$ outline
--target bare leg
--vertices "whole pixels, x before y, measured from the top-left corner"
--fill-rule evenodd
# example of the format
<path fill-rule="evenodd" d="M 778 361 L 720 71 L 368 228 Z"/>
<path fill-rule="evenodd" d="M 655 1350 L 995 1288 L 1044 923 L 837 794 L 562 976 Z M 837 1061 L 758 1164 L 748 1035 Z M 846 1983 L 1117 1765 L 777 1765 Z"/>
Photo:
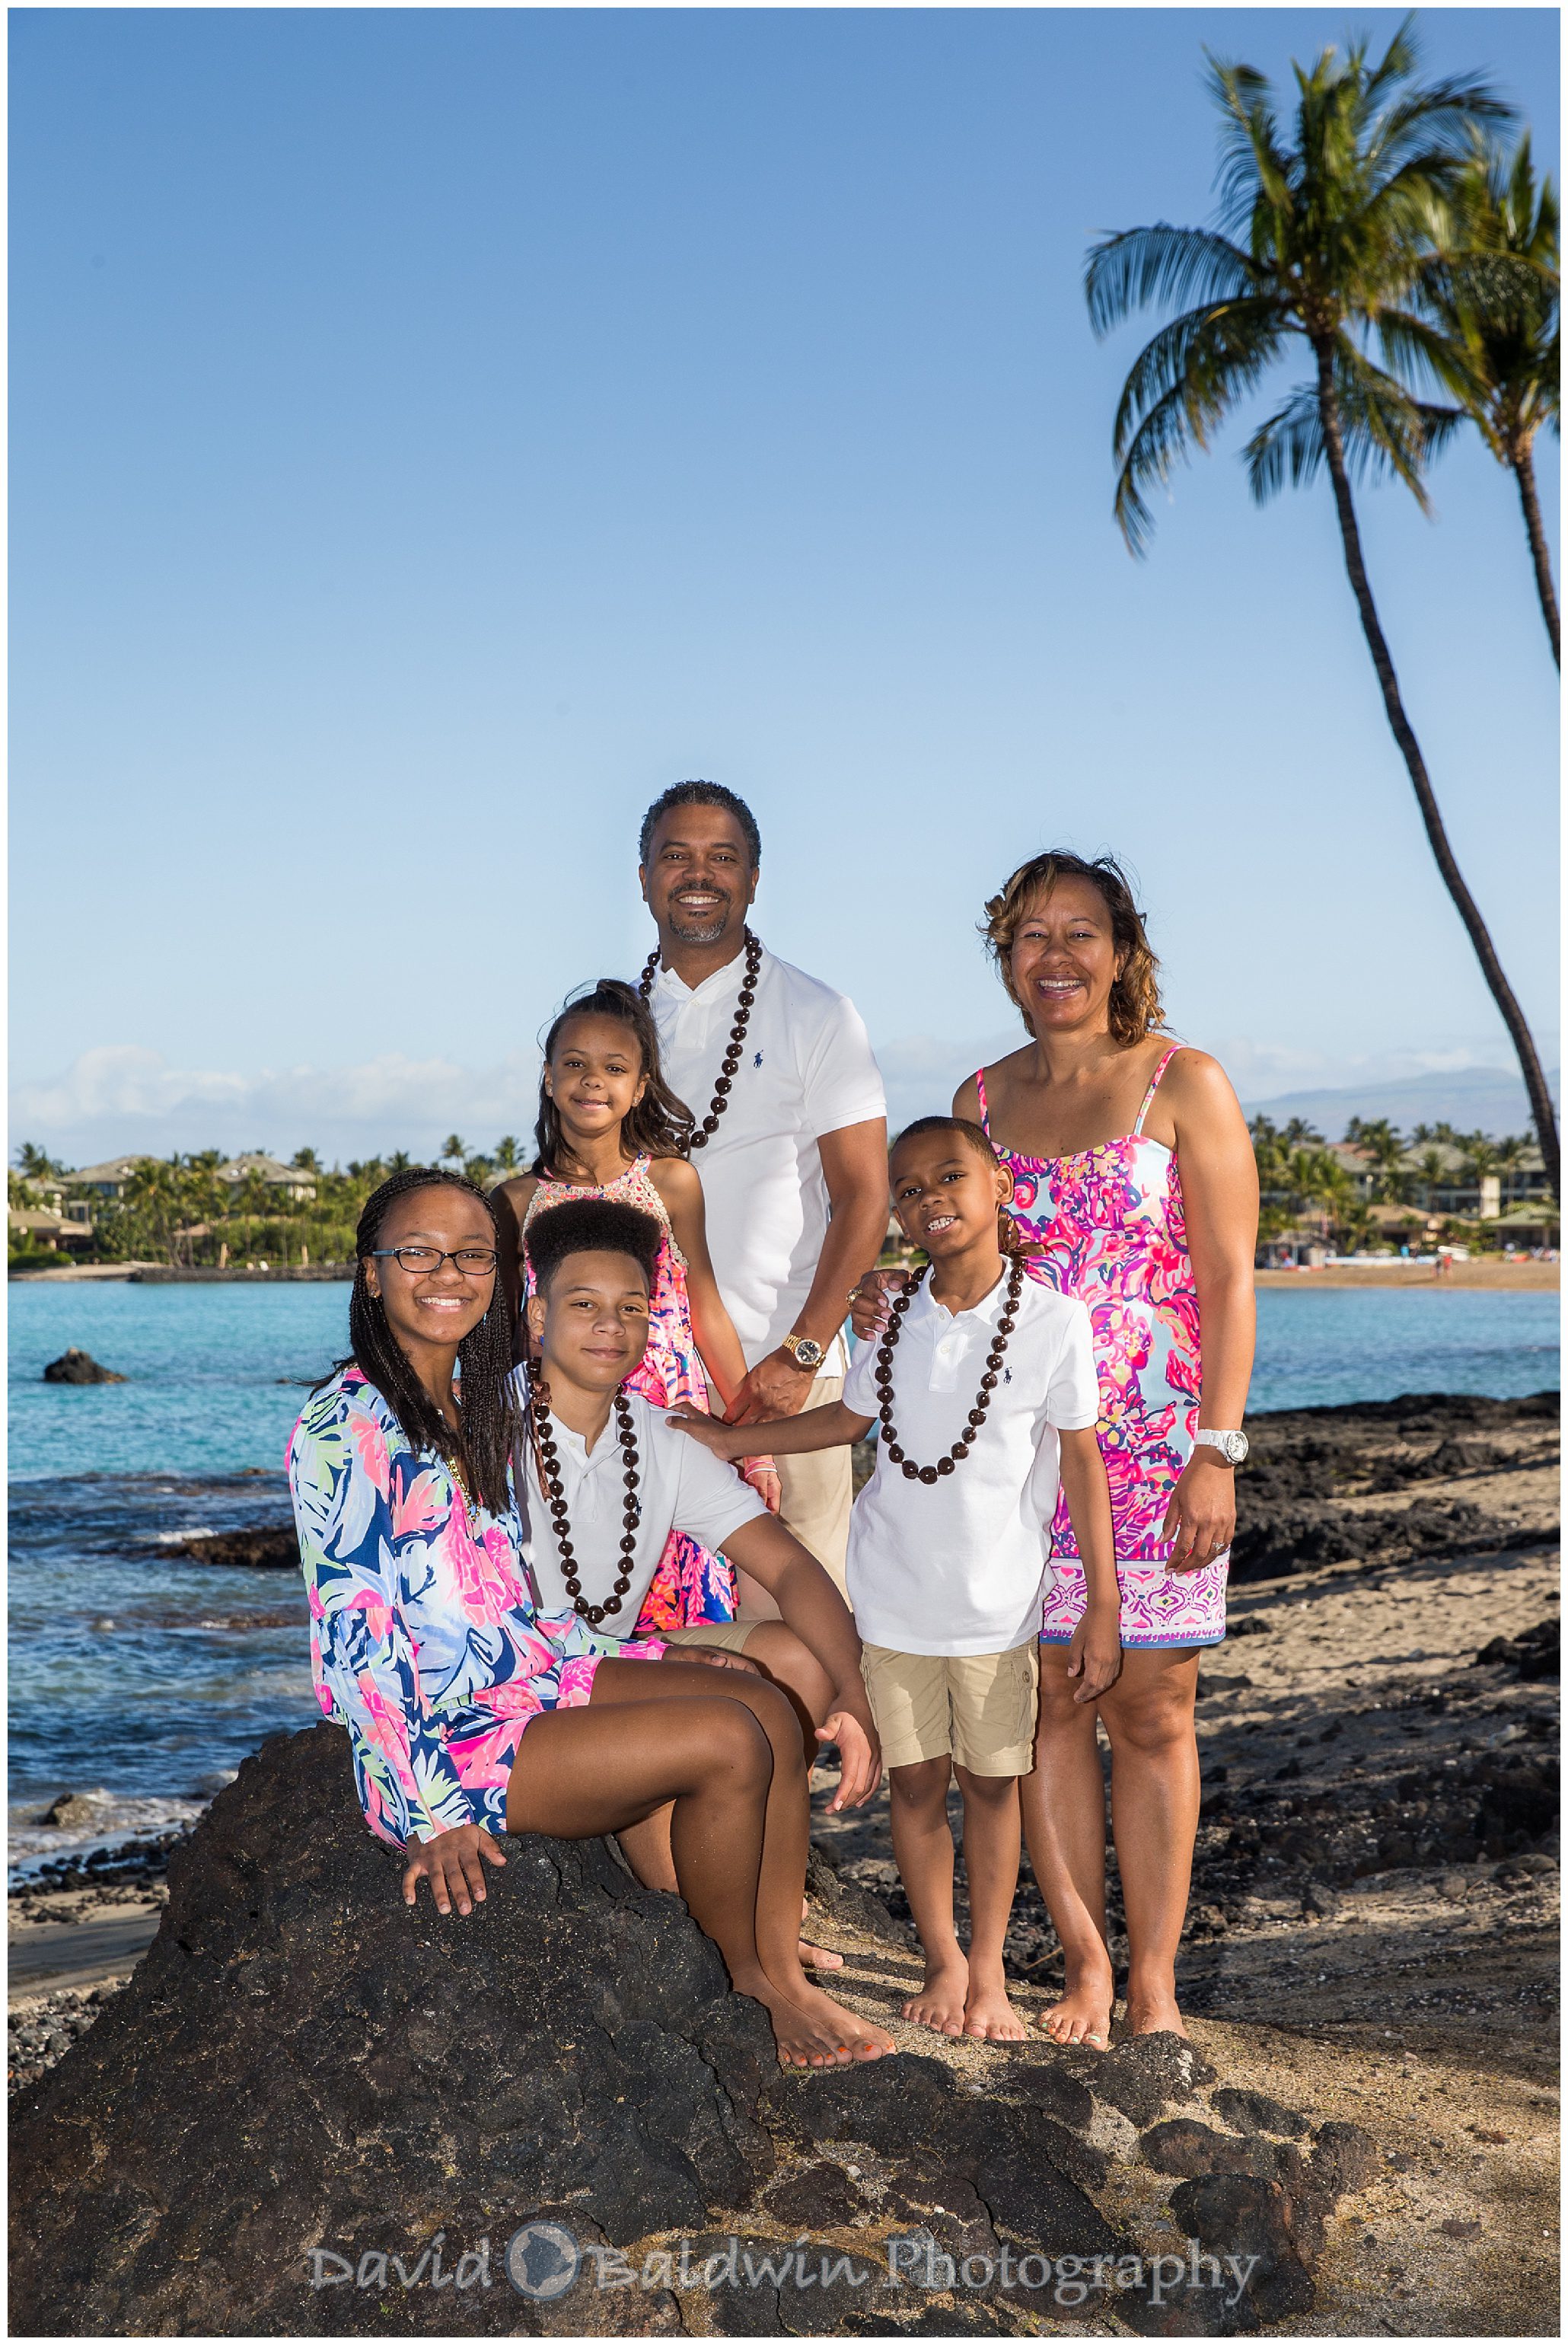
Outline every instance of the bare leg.
<path fill-rule="evenodd" d="M 946 1754 L 890 1770 L 890 1807 L 894 1851 L 926 1958 L 926 1973 L 921 1991 L 902 2007 L 905 2016 L 953 2037 L 962 2034 L 969 1978 L 968 1964 L 957 1943 L 954 1920 L 954 1848 L 945 1806 L 952 1765 Z"/>
<path fill-rule="evenodd" d="M 789 1696 L 801 1720 L 808 1771 L 817 1749 L 813 1730 L 826 1719 L 834 1690 L 826 1673 L 804 1641 L 779 1620 L 758 1623 L 749 1634 L 744 1654 Z M 671 1809 L 666 1808 L 619 1836 L 623 1853 L 639 1881 L 644 1885 L 673 1893 L 677 1886 L 670 1842 Z M 799 1944 L 800 1961 L 818 1970 L 842 1969 L 842 1954 L 814 1946 L 803 1938 Z"/>
<path fill-rule="evenodd" d="M 1105 1903 L 1105 1788 L 1097 1739 L 1095 1705 L 1073 1700 L 1074 1682 L 1066 1676 L 1067 1648 L 1041 1645 L 1036 1768 L 1020 1781 L 1023 1830 L 1038 1886 L 1063 1946 L 1066 1968 L 1064 1995 L 1044 2018 L 1045 2030 L 1055 2041 L 1107 2049 L 1115 1985 L 1107 1937 Z"/>
<path fill-rule="evenodd" d="M 1194 1711 L 1198 1673 L 1196 1650 L 1127 1651 L 1120 1677 L 1099 1700 L 1112 1751 L 1111 1808 L 1128 1934 L 1128 2023 L 1133 2035 L 1165 2030 L 1186 2035 L 1176 1995 L 1175 1964 L 1186 1913 L 1200 1794 Z"/>
<path fill-rule="evenodd" d="M 1003 1947 L 1017 1887 L 1020 1852 L 1020 1820 L 1017 1777 L 976 1775 L 961 1765 L 955 1767 L 964 1802 L 964 1858 L 970 1907 L 968 1975 L 963 2033 L 992 2041 L 1024 2041 L 1029 2031 L 1007 1995 Z"/>
<path fill-rule="evenodd" d="M 809 1836 L 809 1810 L 804 1751 L 797 1720 L 786 1698 L 760 1676 L 665 1660 L 655 1663 L 606 1660 L 595 1672 L 589 1714 L 633 1707 L 657 1709 L 673 1700 L 712 1699 L 715 1680 L 723 1687 L 723 1699 L 750 1710 L 767 1735 L 774 1764 L 764 1810 L 760 1870 L 753 1875 L 754 1954 L 772 1989 L 795 2007 L 825 2039 L 856 2059 L 874 2058 L 895 2048 L 885 2033 L 837 2004 L 806 1980 L 798 1958 L 799 1928 Z M 674 1864 L 683 1896 L 687 1896 L 679 1801 L 671 1834 Z M 633 1814 L 646 1816 L 669 1795 L 640 1802 Z M 693 1916 L 709 1928 L 694 1904 Z"/>

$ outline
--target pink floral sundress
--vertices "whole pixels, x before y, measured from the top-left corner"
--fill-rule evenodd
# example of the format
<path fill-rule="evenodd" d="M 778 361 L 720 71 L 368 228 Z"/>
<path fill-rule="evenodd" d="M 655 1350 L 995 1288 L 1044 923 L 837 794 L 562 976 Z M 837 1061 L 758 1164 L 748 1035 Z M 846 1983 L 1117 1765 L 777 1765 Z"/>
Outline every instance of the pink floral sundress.
<path fill-rule="evenodd" d="M 711 1402 L 693 1335 L 687 1285 L 687 1266 L 644 1152 L 611 1182 L 602 1185 L 571 1183 L 542 1173 L 524 1215 L 523 1233 L 538 1214 L 567 1201 L 604 1198 L 631 1205 L 659 1220 L 664 1233 L 650 1303 L 650 1334 L 644 1357 L 626 1385 L 659 1407 L 685 1403 L 707 1414 Z M 673 1629 L 733 1619 L 736 1614 L 733 1572 L 724 1558 L 709 1551 L 686 1534 L 672 1530 L 632 1634 L 638 1639 Z M 533 1279 L 524 1254 L 524 1271 L 528 1293 L 533 1292 Z"/>
<path fill-rule="evenodd" d="M 1172 1575 L 1166 1569 L 1172 1544 L 1160 1536 L 1172 1490 L 1189 1456 L 1198 1422 L 1201 1376 L 1199 1311 L 1176 1153 L 1143 1132 L 1144 1120 L 1177 1046 L 1170 1046 L 1156 1066 L 1130 1134 L 1060 1158 L 1036 1158 L 1008 1149 L 990 1133 L 984 1068 L 976 1073 L 982 1124 L 1015 1182 L 1012 1216 L 1031 1246 L 1026 1268 L 1039 1282 L 1083 1301 L 1089 1310 L 1100 1397 L 1098 1436 L 1110 1487 L 1124 1648 L 1154 1649 L 1211 1645 L 1224 1639 L 1229 1554 L 1195 1572 Z M 1083 1614 L 1087 1589 L 1065 1497 L 1056 1512 L 1040 1641 L 1067 1643 Z"/>

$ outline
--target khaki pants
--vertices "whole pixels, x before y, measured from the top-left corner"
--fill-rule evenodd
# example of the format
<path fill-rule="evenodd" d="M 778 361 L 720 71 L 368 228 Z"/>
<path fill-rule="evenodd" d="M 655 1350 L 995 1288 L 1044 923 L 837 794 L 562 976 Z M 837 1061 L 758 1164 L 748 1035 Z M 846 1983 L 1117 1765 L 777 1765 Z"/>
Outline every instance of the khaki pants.
<path fill-rule="evenodd" d="M 851 1450 L 847 1445 L 778 1460 L 782 1496 L 780 1520 L 803 1546 L 821 1562 L 846 1600 L 845 1561 L 853 1487 Z M 737 1569 L 737 1617 L 747 1623 L 781 1617 L 771 1595 L 745 1573 Z M 841 1399 L 845 1382 L 841 1376 L 817 1376 L 805 1406 L 808 1409 L 830 1405 Z"/>

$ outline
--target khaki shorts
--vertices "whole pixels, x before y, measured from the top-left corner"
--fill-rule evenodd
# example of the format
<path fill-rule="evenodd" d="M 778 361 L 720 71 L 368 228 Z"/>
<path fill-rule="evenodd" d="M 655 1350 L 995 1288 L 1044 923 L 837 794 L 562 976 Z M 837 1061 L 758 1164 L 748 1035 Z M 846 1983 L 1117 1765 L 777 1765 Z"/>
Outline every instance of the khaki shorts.
<path fill-rule="evenodd" d="M 704 1646 L 744 1653 L 746 1640 L 758 1623 L 732 1620 L 727 1622 L 712 1622 L 656 1632 L 666 1644 Z"/>
<path fill-rule="evenodd" d="M 1032 1769 L 1038 1680 L 1038 1644 L 1034 1638 L 1004 1652 L 962 1656 L 920 1655 L 868 1644 L 863 1648 L 862 1670 L 887 1767 L 905 1766 L 949 1754 L 974 1775 L 1020 1776 Z"/>

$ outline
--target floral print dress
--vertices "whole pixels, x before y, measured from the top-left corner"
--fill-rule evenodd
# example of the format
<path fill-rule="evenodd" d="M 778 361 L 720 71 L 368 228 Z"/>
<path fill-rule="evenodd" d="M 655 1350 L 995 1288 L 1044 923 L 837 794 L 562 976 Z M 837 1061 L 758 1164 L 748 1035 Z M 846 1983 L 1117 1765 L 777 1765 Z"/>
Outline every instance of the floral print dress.
<path fill-rule="evenodd" d="M 1147 1112 L 1176 1049 L 1174 1045 L 1159 1059 L 1129 1135 L 1059 1158 L 1035 1158 L 1008 1149 L 990 1136 L 984 1068 L 976 1074 L 982 1123 L 1016 1183 L 1011 1213 L 1029 1246 L 1028 1274 L 1088 1306 L 1100 1396 L 1098 1437 L 1110 1487 L 1124 1648 L 1157 1649 L 1216 1644 L 1224 1638 L 1228 1553 L 1199 1570 L 1172 1576 L 1166 1568 L 1172 1545 L 1160 1535 L 1172 1492 L 1189 1456 L 1198 1422 L 1201 1379 L 1198 1298 L 1187 1237 L 1179 1172 L 1174 1152 L 1142 1132 Z M 1043 1617 L 1042 1642 L 1067 1643 L 1086 1607 L 1085 1579 L 1065 1498 L 1057 1505 Z"/>
<path fill-rule="evenodd" d="M 587 1703 L 598 1660 L 608 1651 L 654 1660 L 664 1649 L 658 1639 L 613 1645 L 591 1634 L 575 1614 L 538 1618 L 521 1564 L 521 1524 L 514 1503 L 501 1516 L 470 1504 L 443 1458 L 416 1452 L 379 1390 L 349 1365 L 310 1396 L 289 1437 L 287 1462 L 309 1600 L 313 1682 L 323 1715 L 349 1730 L 356 1787 L 371 1832 L 398 1845 L 471 1823 L 505 1831 L 507 1786 L 524 1729 L 542 1712 Z"/>
<path fill-rule="evenodd" d="M 685 1404 L 709 1414 L 710 1398 L 694 1337 L 687 1286 L 687 1264 L 673 1231 L 666 1207 L 651 1176 L 651 1160 L 644 1152 L 606 1185 L 575 1184 L 541 1173 L 524 1216 L 523 1233 L 541 1212 L 579 1198 L 609 1199 L 636 1207 L 659 1222 L 664 1233 L 650 1303 L 650 1333 L 643 1358 L 625 1385 L 657 1407 Z M 735 1618 L 736 1594 L 733 1569 L 722 1555 L 713 1554 L 685 1534 L 673 1529 L 640 1612 L 634 1634 L 650 1634 Z M 533 1277 L 524 1254 L 527 1293 L 533 1293 Z"/>

